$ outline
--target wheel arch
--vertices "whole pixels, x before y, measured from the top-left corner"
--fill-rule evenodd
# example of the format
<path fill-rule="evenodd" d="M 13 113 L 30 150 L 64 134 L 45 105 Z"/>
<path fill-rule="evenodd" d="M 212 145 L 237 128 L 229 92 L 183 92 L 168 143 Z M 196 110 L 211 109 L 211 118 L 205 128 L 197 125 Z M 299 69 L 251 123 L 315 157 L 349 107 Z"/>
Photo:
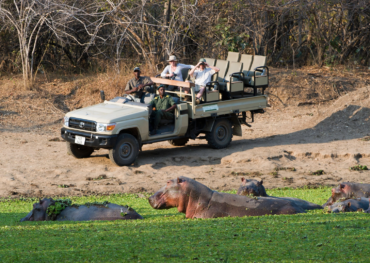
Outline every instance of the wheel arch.
<path fill-rule="evenodd" d="M 125 128 L 119 131 L 118 135 L 125 133 L 131 134 L 133 136 L 138 140 L 140 146 L 142 144 L 141 135 L 139 129 L 136 127 L 132 127 L 130 128 Z"/>

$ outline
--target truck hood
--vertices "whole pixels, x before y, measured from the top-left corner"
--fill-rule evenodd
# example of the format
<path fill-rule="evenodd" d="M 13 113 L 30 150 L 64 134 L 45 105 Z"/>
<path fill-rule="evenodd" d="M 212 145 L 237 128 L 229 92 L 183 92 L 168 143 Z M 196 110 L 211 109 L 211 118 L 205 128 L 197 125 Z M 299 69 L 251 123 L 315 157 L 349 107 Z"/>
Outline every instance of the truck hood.
<path fill-rule="evenodd" d="M 133 103 L 134 104 L 126 103 L 125 104 L 106 101 L 106 102 L 95 105 L 72 111 L 67 113 L 66 116 L 76 118 L 94 121 L 101 123 L 109 123 L 122 121 L 137 118 L 144 117 L 148 118 L 148 109 L 145 104 Z"/>

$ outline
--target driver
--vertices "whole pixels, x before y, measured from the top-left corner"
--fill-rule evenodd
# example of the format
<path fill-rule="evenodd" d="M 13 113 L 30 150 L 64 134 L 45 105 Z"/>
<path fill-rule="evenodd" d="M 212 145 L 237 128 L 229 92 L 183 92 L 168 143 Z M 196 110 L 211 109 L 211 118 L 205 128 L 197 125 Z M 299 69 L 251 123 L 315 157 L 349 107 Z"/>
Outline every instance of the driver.
<path fill-rule="evenodd" d="M 141 76 L 140 77 L 141 72 L 139 67 L 135 67 L 134 69 L 134 73 L 135 77 L 129 80 L 129 81 L 126 86 L 125 91 L 126 94 L 129 94 L 139 99 L 141 103 L 144 103 L 144 99 L 145 95 L 146 92 L 150 92 L 150 86 L 154 84 L 153 83 L 149 77 Z"/>
<path fill-rule="evenodd" d="M 165 89 L 163 85 L 159 85 L 158 91 L 159 95 L 154 98 L 149 104 L 150 105 L 148 106 L 153 108 L 153 110 L 150 117 L 153 121 L 154 122 L 152 126 L 152 128 L 150 132 L 150 135 L 155 135 L 157 131 L 159 123 L 160 123 L 161 119 L 173 120 L 174 118 L 173 110 L 177 107 L 173 99 L 170 95 L 166 95 L 165 93 Z"/>

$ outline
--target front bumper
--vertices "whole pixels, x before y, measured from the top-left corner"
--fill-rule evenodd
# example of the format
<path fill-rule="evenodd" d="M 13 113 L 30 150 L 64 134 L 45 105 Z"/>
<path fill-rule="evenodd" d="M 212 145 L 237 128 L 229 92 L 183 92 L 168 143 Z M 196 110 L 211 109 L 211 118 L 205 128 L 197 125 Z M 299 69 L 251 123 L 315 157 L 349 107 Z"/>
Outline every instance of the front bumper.
<path fill-rule="evenodd" d="M 85 146 L 96 148 L 111 148 L 115 145 L 118 135 L 107 135 L 93 134 L 88 132 L 84 132 L 72 130 L 66 128 L 62 128 L 61 131 L 61 137 L 66 141 L 71 143 L 75 143 L 75 137 L 76 135 L 85 137 L 86 138 L 85 142 Z"/>

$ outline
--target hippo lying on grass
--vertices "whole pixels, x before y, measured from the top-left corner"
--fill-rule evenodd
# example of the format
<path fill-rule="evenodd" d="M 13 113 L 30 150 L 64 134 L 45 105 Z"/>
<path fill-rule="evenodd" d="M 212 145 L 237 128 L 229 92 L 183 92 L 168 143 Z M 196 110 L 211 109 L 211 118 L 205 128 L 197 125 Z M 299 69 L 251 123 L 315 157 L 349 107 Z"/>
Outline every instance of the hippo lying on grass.
<path fill-rule="evenodd" d="M 313 204 L 303 200 L 296 199 L 269 197 L 252 197 L 217 192 L 210 189 L 204 185 L 196 181 L 186 177 L 179 177 L 179 178 L 168 181 L 166 185 L 148 199 L 151 206 L 155 209 L 165 209 L 177 207 L 179 212 L 185 213 L 187 218 L 211 218 L 231 216 L 231 217 L 254 216 L 281 214 L 290 214 L 303 213 L 307 210 L 318 209 L 322 209 L 320 205 Z"/>
<path fill-rule="evenodd" d="M 21 222 L 26 221 L 43 221 L 47 220 L 66 221 L 79 221 L 102 220 L 116 220 L 139 219 L 144 219 L 134 210 L 127 206 L 122 206 L 106 202 L 100 203 L 94 203 L 82 205 L 72 205 L 71 201 L 63 200 L 55 200 L 51 199 L 44 199 L 37 203 L 33 204 L 33 209 L 27 216 L 21 219 Z"/>
<path fill-rule="evenodd" d="M 268 196 L 263 185 L 263 180 L 259 181 L 254 179 L 245 179 L 243 176 L 241 179 L 242 182 L 237 192 L 238 196 L 239 195 L 249 196 L 247 195 L 255 196 Z"/>
<path fill-rule="evenodd" d="M 370 184 L 353 183 L 349 182 L 345 182 L 340 184 L 337 188 L 332 188 L 332 192 L 331 196 L 323 206 L 324 207 L 329 206 L 333 204 L 343 198 L 347 199 L 352 198 L 370 197 Z"/>
<path fill-rule="evenodd" d="M 339 202 L 337 202 L 330 206 L 328 206 L 328 211 L 333 212 L 331 213 L 345 212 L 349 212 L 364 211 L 369 209 L 369 199 L 367 198 L 362 197 L 362 198 L 353 199 L 349 199 Z"/>

